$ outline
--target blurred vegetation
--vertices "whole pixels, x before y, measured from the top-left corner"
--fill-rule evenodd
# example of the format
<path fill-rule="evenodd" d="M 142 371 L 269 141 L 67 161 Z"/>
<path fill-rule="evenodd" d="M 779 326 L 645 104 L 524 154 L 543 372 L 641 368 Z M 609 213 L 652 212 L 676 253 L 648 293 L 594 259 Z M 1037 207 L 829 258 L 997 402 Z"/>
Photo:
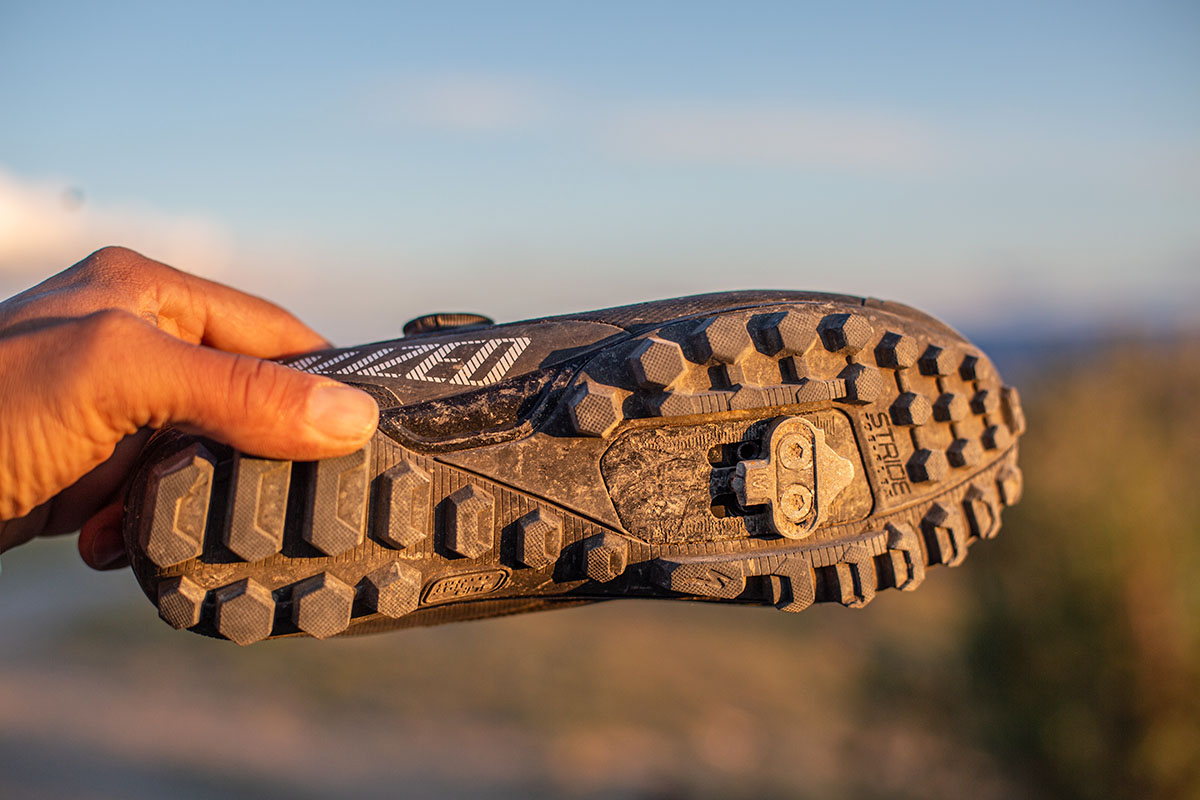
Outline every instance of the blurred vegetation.
<path fill-rule="evenodd" d="M 984 734 L 1014 764 L 1031 771 L 1060 797 L 1200 798 L 1200 476 L 1200 343 L 1099 347 L 1082 360 L 1046 364 L 1026 394 L 1030 433 L 1021 443 L 1027 493 L 1019 506 L 1006 512 L 1005 536 L 981 555 L 973 597 L 975 609 L 964 643 L 973 685 L 989 727 Z"/>
<path fill-rule="evenodd" d="M 27 585 L 33 607 L 44 610 L 47 581 L 61 604 L 33 625 L 0 627 L 0 795 L 103 797 L 232 797 L 411 796 L 700 798 L 759 797 L 1186 798 L 1200 795 L 1200 555 L 1200 344 L 1104 347 L 1041 366 L 1020 382 L 1030 423 L 1021 454 L 1026 490 L 995 541 L 977 543 L 962 568 L 933 570 L 916 593 L 884 592 L 863 612 L 826 605 L 795 616 L 764 609 L 633 601 L 333 642 L 286 640 L 244 649 L 167 629 L 125 575 L 95 575 L 79 568 L 69 540 L 6 554 L 0 611 Z"/>

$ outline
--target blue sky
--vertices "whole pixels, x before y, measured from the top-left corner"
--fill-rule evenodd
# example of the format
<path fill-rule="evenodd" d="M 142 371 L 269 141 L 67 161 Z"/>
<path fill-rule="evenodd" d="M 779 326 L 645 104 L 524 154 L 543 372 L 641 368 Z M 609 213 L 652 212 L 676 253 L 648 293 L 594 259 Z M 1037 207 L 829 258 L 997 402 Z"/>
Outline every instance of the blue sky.
<path fill-rule="evenodd" d="M 1122 325 L 1197 320 L 1200 270 L 1200 7 L 1191 2 L 1087 3 L 450 3 L 70 4 L 0 0 L 0 288 L 16 289 L 105 243 L 117 242 L 283 301 L 342 341 L 392 336 L 407 317 L 432 309 L 479 310 L 506 319 L 700 291 L 756 286 L 843 290 L 899 299 L 927 308 L 966 330 L 1070 328 L 1101 316 Z"/>

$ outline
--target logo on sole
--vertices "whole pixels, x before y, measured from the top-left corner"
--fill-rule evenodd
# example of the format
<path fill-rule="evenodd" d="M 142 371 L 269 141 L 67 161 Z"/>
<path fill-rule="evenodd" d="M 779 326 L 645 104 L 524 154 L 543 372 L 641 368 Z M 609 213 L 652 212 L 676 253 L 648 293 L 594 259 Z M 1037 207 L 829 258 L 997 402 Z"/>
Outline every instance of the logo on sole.
<path fill-rule="evenodd" d="M 493 592 L 500 588 L 506 583 L 508 575 L 506 571 L 497 569 L 444 577 L 436 580 L 430 584 L 425 593 L 424 603 L 433 603 Z"/>
<path fill-rule="evenodd" d="M 450 342 L 442 344 L 409 344 L 347 350 L 333 355 L 308 356 L 283 363 L 296 369 L 316 374 L 383 377 L 468 386 L 484 386 L 496 383 L 504 378 L 531 341 L 527 336 Z"/>

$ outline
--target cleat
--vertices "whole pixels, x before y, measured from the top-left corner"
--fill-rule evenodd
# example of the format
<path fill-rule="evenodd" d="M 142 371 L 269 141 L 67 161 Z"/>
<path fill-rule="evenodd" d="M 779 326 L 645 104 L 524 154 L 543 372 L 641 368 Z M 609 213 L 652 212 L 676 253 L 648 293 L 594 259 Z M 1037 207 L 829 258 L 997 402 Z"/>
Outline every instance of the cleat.
<path fill-rule="evenodd" d="M 444 623 L 619 598 L 661 598 L 766 606 L 793 613 L 826 603 L 861 609 L 881 591 L 916 589 L 932 565 L 959 565 L 971 544 L 997 535 L 1002 512 L 1022 494 L 1016 442 L 1026 428 L 1019 398 L 983 353 L 948 328 L 907 306 L 835 295 L 794 292 L 732 292 L 507 324 L 470 314 L 432 314 L 410 322 L 400 339 L 291 357 L 282 363 L 365 389 L 380 405 L 380 428 L 366 448 L 345 456 L 314 462 L 269 461 L 178 429 L 162 430 L 147 444 L 128 490 L 123 526 L 134 574 L 169 626 L 245 645 L 272 637 L 330 637 Z"/>

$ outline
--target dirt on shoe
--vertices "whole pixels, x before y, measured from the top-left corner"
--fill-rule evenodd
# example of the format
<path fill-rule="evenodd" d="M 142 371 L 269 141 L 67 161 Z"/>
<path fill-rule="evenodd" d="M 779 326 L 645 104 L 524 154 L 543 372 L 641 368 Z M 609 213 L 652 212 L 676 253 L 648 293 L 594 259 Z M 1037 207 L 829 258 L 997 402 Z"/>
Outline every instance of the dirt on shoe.
<path fill-rule="evenodd" d="M 124 531 L 135 575 L 168 624 L 243 644 L 296 634 L 324 637 L 511 614 L 623 597 L 680 599 L 764 605 L 795 612 L 822 601 L 860 608 L 884 588 L 915 589 L 933 564 L 958 565 L 973 542 L 997 535 L 1001 510 L 1022 493 L 1016 440 L 1026 428 L 1016 389 L 1004 385 L 988 358 L 947 325 L 904 305 L 841 295 L 776 291 L 747 291 L 704 295 L 501 325 L 475 314 L 433 314 L 408 323 L 405 338 L 284 360 L 297 369 L 327 375 L 368 391 L 381 406 L 380 429 L 366 448 L 342 458 L 297 463 L 256 458 L 203 438 L 164 430 L 147 447 L 126 503 Z"/>

